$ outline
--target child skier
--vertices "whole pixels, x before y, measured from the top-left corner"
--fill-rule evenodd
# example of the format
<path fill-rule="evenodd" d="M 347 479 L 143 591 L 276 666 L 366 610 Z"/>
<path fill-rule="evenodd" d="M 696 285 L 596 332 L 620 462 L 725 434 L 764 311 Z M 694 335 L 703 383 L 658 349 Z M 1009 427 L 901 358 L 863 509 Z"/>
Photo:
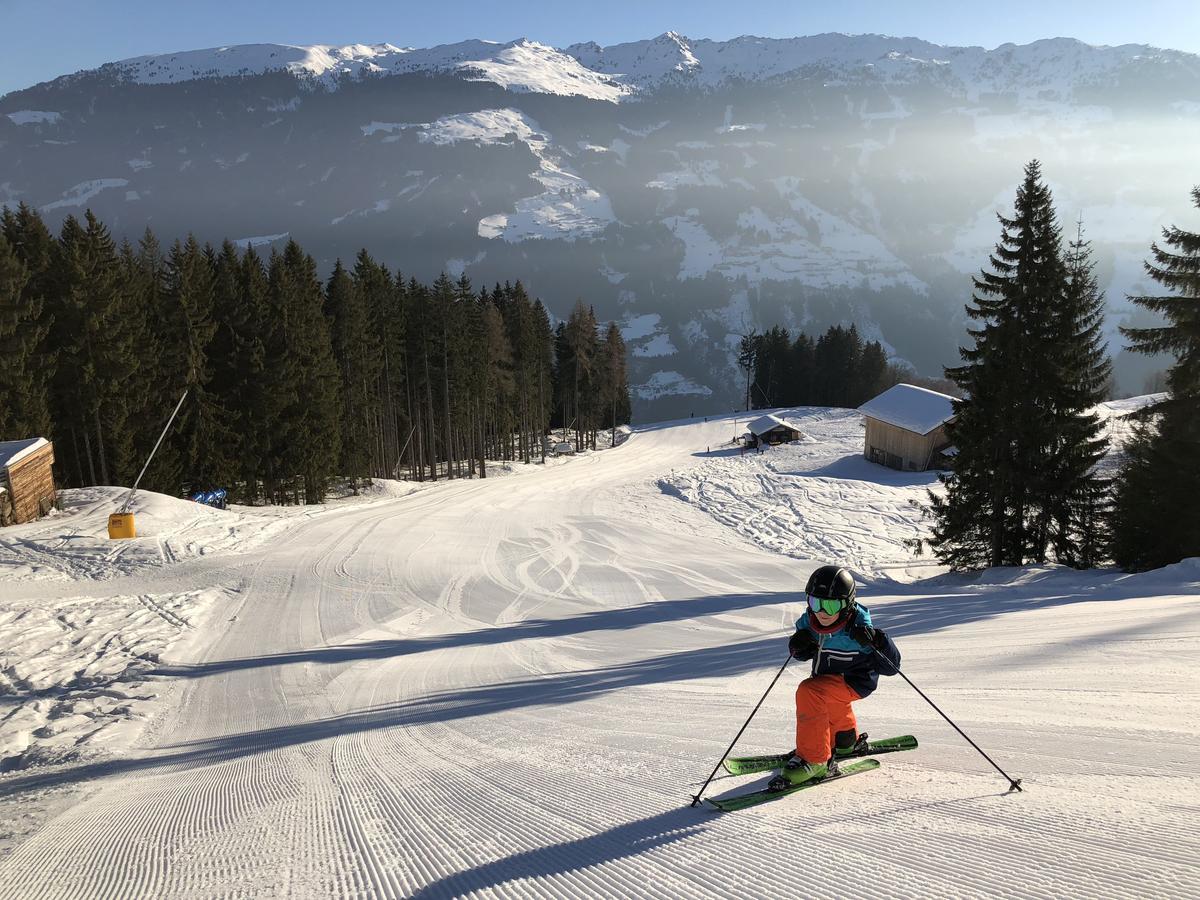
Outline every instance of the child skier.
<path fill-rule="evenodd" d="M 806 587 L 808 608 L 797 622 L 797 629 L 788 642 L 793 658 L 813 661 L 811 676 L 800 683 L 796 692 L 796 749 L 776 779 L 770 785 L 774 790 L 831 774 L 839 757 L 852 756 L 866 744 L 866 735 L 859 735 L 851 704 L 876 690 L 879 672 L 888 675 L 898 672 L 901 656 L 895 644 L 882 630 L 873 627 L 868 609 L 857 604 L 855 580 L 845 568 L 826 564 L 811 574 Z"/>

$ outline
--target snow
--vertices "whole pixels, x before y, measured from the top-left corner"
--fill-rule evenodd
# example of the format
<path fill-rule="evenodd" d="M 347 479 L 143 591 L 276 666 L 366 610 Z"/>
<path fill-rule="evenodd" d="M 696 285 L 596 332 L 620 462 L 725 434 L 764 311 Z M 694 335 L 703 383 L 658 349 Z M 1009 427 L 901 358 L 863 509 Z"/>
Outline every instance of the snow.
<path fill-rule="evenodd" d="M 697 396 L 704 397 L 711 396 L 712 390 L 706 386 L 697 383 L 675 371 L 657 371 L 651 375 L 645 383 L 633 386 L 633 390 L 642 400 L 652 400 L 667 396 Z"/>
<path fill-rule="evenodd" d="M 624 279 L 628 277 L 628 273 L 622 273 L 605 264 L 599 269 L 599 273 L 611 284 L 620 284 Z"/>
<path fill-rule="evenodd" d="M 774 178 L 772 184 L 798 215 L 772 218 L 756 206 L 738 215 L 739 234 L 719 241 L 706 230 L 696 210 L 686 210 L 683 215 L 664 217 L 663 223 L 685 246 L 677 278 L 703 278 L 713 270 L 732 282 L 745 278 L 751 285 L 769 281 L 793 281 L 821 289 L 865 287 L 877 292 L 898 285 L 920 294 L 928 294 L 928 288 L 878 237 L 817 206 L 799 193 L 799 180 L 793 177 Z M 651 186 L 668 186 L 662 182 Z"/>
<path fill-rule="evenodd" d="M 465 141 L 487 144 L 508 143 L 514 138 L 527 146 L 538 164 L 530 176 L 545 187 L 545 192 L 518 200 L 513 210 L 482 216 L 476 229 L 480 237 L 514 243 L 530 239 L 558 238 L 570 241 L 597 235 L 615 221 L 610 200 L 568 167 L 550 135 L 539 127 L 537 122 L 519 110 L 506 108 L 482 110 L 445 116 L 433 122 L 417 125 L 391 125 L 376 123 L 363 127 L 364 132 L 412 127 L 420 129 L 419 140 L 437 145 L 450 145 Z"/>
<path fill-rule="evenodd" d="M 0 470 L 10 467 L 48 444 L 47 440 L 41 437 L 0 442 Z"/>
<path fill-rule="evenodd" d="M 52 111 L 24 110 L 8 113 L 7 117 L 16 125 L 40 124 L 55 124 L 60 121 L 62 117 L 60 113 Z"/>
<path fill-rule="evenodd" d="M 664 332 L 654 335 L 648 342 L 634 346 L 631 352 L 633 356 L 638 358 L 670 356 L 676 353 L 677 349 L 673 344 L 668 334 Z"/>
<path fill-rule="evenodd" d="M 421 49 L 395 47 L 389 44 L 318 45 L 302 46 L 267 44 L 244 45 L 153 55 L 123 60 L 111 65 L 125 80 L 143 84 L 177 83 L 203 78 L 253 75 L 282 69 L 333 89 L 341 77 L 358 78 L 368 75 L 422 73 L 458 73 L 472 80 L 490 81 L 510 91 L 580 96 L 614 103 L 632 89 L 604 75 L 582 67 L 575 58 L 538 42 L 523 39 L 505 44 L 473 40 Z M 293 98 L 289 103 L 270 107 L 282 110 L 295 110 L 299 98 Z"/>
<path fill-rule="evenodd" d="M 532 92 L 581 96 L 615 103 L 628 93 L 630 89 L 584 67 L 571 57 L 545 45 L 529 41 L 520 41 L 492 55 L 476 61 L 459 63 L 458 69 L 479 73 L 469 80 L 490 81 L 514 92 Z"/>
<path fill-rule="evenodd" d="M 750 433 L 756 435 L 761 435 L 778 426 L 782 426 L 799 429 L 796 424 L 774 414 L 767 414 L 751 421 L 747 427 Z"/>
<path fill-rule="evenodd" d="M 953 417 L 952 397 L 926 388 L 902 383 L 895 385 L 857 408 L 863 415 L 921 435 L 927 434 Z"/>
<path fill-rule="evenodd" d="M 720 164 L 715 160 L 702 160 L 685 163 L 681 169 L 660 174 L 646 184 L 647 187 L 663 190 L 673 190 L 683 187 L 725 187 L 724 183 L 717 174 Z"/>
<path fill-rule="evenodd" d="M 236 246 L 243 249 L 262 246 L 270 244 L 288 237 L 291 232 L 282 232 L 284 233 L 237 238 L 231 242 Z"/>
<path fill-rule="evenodd" d="M 504 478 L 397 487 L 319 511 L 233 511 L 281 520 L 280 531 L 255 545 L 139 569 L 107 580 L 4 580 L 0 604 L 0 735 L 33 737 L 20 762 L 41 764 L 0 774 L 0 884 L 13 896 L 227 896 L 626 897 L 845 896 L 932 897 L 1196 897 L 1200 837 L 1191 825 L 1200 797 L 1200 689 L 1192 675 L 1200 661 L 1200 559 L 1139 575 L 1033 566 L 957 576 L 909 553 L 902 541 L 923 527 L 908 500 L 922 497 L 929 474 L 893 472 L 861 460 L 861 416 L 851 410 L 778 410 L 802 427 L 806 441 L 745 456 L 728 442 L 747 422 L 733 415 L 641 426 L 618 448 L 520 467 Z M 837 560 L 859 576 L 859 598 L 903 649 L 905 674 L 1026 789 L 1006 795 L 1006 782 L 900 678 L 883 678 L 877 694 L 855 705 L 860 726 L 874 736 L 917 734 L 918 750 L 884 757 L 879 771 L 747 812 L 723 815 L 687 805 L 780 668 L 809 572 Z M 805 668 L 793 663 L 764 701 L 734 751 L 774 752 L 793 746 L 793 690 Z M 91 521 L 74 512 L 36 525 L 61 528 L 53 556 L 64 569 L 76 553 L 71 522 L 99 528 L 113 498 Z M 707 791 L 715 797 L 752 787 L 764 779 L 718 778 Z"/>
<path fill-rule="evenodd" d="M 1059 103 L 1073 99 L 1077 89 L 1115 78 L 1121 69 L 1132 66 L 1194 66 L 1195 55 L 1141 45 L 1095 46 L 1064 37 L 1024 45 L 1005 44 L 995 48 L 945 46 L 911 38 L 872 34 L 827 34 L 771 39 L 747 35 L 724 41 L 694 40 L 673 31 L 654 38 L 602 47 L 592 41 L 559 49 L 525 38 L 507 42 L 469 40 L 426 48 L 399 47 L 388 43 L 336 45 L 249 44 L 151 55 L 118 61 L 102 68 L 127 81 L 143 84 L 179 83 L 205 78 L 250 76 L 272 71 L 288 71 L 309 86 L 335 91 L 343 79 L 409 74 L 448 75 L 492 83 L 510 92 L 574 96 L 610 103 L 629 101 L 648 91 L 681 86 L 707 89 L 730 83 L 764 81 L 805 74 L 820 77 L 829 85 L 845 83 L 896 84 L 931 83 L 946 87 L 972 104 L 991 94 L 1015 94 L 1022 102 Z M 894 98 L 890 109 L 858 110 L 864 120 L 905 118 L 909 111 Z M 8 115 L 22 117 L 19 124 L 49 121 L 58 114 L 29 110 Z M 728 116 L 719 133 L 762 130 L 762 123 L 735 123 Z M 269 110 L 293 111 L 301 100 L 295 97 L 270 103 Z M 651 126 L 629 133 L 644 137 L 655 129 Z"/>
<path fill-rule="evenodd" d="M 125 187 L 130 183 L 127 179 L 119 178 L 101 178 L 78 183 L 63 193 L 63 199 L 39 207 L 42 212 L 65 207 L 81 207 L 104 190 Z"/>
<path fill-rule="evenodd" d="M 657 312 L 635 316 L 627 316 L 620 329 L 622 337 L 626 342 L 636 341 L 654 335 L 660 327 L 661 317 Z"/>

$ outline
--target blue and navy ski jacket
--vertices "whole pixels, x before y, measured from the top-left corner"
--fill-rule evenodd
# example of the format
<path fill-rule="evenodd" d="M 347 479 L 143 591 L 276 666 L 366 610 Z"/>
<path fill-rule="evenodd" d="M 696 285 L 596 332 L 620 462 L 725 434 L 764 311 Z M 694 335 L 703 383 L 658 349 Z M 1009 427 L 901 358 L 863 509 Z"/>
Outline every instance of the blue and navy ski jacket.
<path fill-rule="evenodd" d="M 809 612 L 806 611 L 796 623 L 797 631 L 807 631 L 816 641 L 818 646 L 812 658 L 812 675 L 834 674 L 843 676 L 846 682 L 861 698 L 865 698 L 877 688 L 879 672 L 891 676 L 899 669 L 901 658 L 900 652 L 891 638 L 885 635 L 886 646 L 880 653 L 895 666 L 879 661 L 872 647 L 858 643 L 846 633 L 849 623 L 840 630 L 831 634 L 821 634 L 809 627 Z M 854 620 L 855 624 L 871 626 L 871 618 L 868 608 L 858 604 Z"/>

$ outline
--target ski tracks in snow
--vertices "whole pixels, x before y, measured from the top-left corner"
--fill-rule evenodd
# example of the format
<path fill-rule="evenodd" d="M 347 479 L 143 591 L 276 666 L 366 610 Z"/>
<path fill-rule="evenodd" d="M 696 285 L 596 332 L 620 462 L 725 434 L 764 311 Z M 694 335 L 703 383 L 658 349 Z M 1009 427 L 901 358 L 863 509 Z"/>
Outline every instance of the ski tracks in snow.
<path fill-rule="evenodd" d="M 0 883 L 12 897 L 326 897 L 629 898 L 876 895 L 906 897 L 1200 896 L 1195 834 L 1197 752 L 1177 745 L 1159 751 L 1140 732 L 1113 743 L 1114 724 L 1097 715 L 1093 734 L 1073 728 L 1069 700 L 1044 701 L 1023 681 L 997 701 L 985 697 L 1013 652 L 1057 653 L 1032 620 L 1003 644 L 982 620 L 961 631 L 971 653 L 946 651 L 942 637 L 909 626 L 905 657 L 971 731 L 1026 779 L 1027 793 L 1004 797 L 1002 781 L 897 679 L 860 706 L 860 721 L 874 732 L 918 732 L 922 749 L 886 759 L 880 772 L 748 812 L 721 816 L 686 805 L 778 665 L 807 567 L 727 536 L 708 516 L 656 491 L 655 476 L 696 464 L 696 455 L 728 434 L 728 421 L 649 430 L 619 450 L 529 476 L 445 485 L 398 501 L 313 520 L 272 544 L 256 565 L 228 633 L 173 676 L 185 683 L 184 702 L 134 754 L 85 767 L 0 779 L 9 803 L 55 784 L 87 783 L 86 797 L 0 860 Z M 740 744 L 744 749 L 778 749 L 790 734 L 792 680 L 770 699 Z M 1149 789 L 1105 793 L 1104 774 L 1132 756 L 1154 766 L 1159 779 L 1121 769 Z M 1122 678 L 1141 685 L 1153 665 L 1150 655 L 1128 662 Z M 1054 633 L 1071 632 L 1079 607 L 1060 607 Z M 899 596 L 882 605 L 893 616 L 928 598 Z M 1118 716 L 1124 693 L 1088 706 Z M 751 782 L 724 778 L 709 789 L 718 794 Z M 1171 801 L 1149 793 L 1172 784 Z"/>

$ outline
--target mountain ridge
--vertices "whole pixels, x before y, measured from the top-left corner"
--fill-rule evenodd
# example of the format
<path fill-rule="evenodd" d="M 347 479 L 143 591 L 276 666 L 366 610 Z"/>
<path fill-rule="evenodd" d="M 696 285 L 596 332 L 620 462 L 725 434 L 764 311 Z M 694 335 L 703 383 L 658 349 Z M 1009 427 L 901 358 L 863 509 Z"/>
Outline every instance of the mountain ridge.
<path fill-rule="evenodd" d="M 246 77 L 282 70 L 335 90 L 339 79 L 415 73 L 453 73 L 489 81 L 512 90 L 570 95 L 617 102 L 668 86 L 690 85 L 713 88 L 738 80 L 760 80 L 782 77 L 813 67 L 828 67 L 843 74 L 872 75 L 887 80 L 904 80 L 942 70 L 960 82 L 968 97 L 985 90 L 1010 90 L 1019 83 L 1030 91 L 1064 88 L 1063 79 L 1085 80 L 1137 61 L 1191 65 L 1200 71 L 1200 55 L 1143 44 L 1092 45 L 1071 37 L 1045 38 L 1025 44 L 1004 43 L 990 50 L 977 46 L 941 45 L 918 38 L 873 34 L 827 33 L 787 38 L 765 38 L 747 34 L 723 41 L 690 38 L 670 30 L 654 38 L 602 46 L 592 40 L 559 48 L 524 37 L 506 42 L 474 39 L 422 48 L 397 46 L 387 42 L 338 45 L 245 44 L 144 55 L 115 61 L 26 88 L 110 73 L 122 81 L 146 84 L 177 83 L 215 77 Z"/>
<path fill-rule="evenodd" d="M 626 330 L 641 420 L 740 406 L 737 349 L 742 334 L 780 324 L 812 334 L 849 323 L 927 376 L 956 360 L 971 275 L 987 264 L 1024 163 L 1040 158 L 1065 224 L 1082 216 L 1110 308 L 1106 327 L 1117 353 L 1117 327 L 1136 315 L 1123 298 L 1149 289 L 1142 266 L 1152 241 L 1167 224 L 1189 225 L 1187 196 L 1197 177 L 1191 150 L 1200 139 L 1200 56 L 1133 45 L 1096 49 L 1070 38 L 950 51 L 916 39 L 835 35 L 790 39 L 693 40 L 668 32 L 650 41 L 619 45 L 576 44 L 562 51 L 526 39 L 505 43 L 473 41 L 415 52 L 384 44 L 278 50 L 283 45 L 245 45 L 212 54 L 139 57 L 123 71 L 114 64 L 0 97 L 0 204 L 28 203 L 54 227 L 90 208 L 120 237 L 136 241 L 148 225 L 166 242 L 185 235 L 267 248 L 293 237 L 327 270 L 361 250 L 419 280 L 466 273 L 477 286 L 518 278 L 560 318 L 581 298 Z M 1140 359 L 1118 365 L 1123 390 L 1140 392 L 1156 363 Z M 799 59 L 826 61 L 779 75 Z M 278 68 L 250 75 L 264 58 Z"/>

